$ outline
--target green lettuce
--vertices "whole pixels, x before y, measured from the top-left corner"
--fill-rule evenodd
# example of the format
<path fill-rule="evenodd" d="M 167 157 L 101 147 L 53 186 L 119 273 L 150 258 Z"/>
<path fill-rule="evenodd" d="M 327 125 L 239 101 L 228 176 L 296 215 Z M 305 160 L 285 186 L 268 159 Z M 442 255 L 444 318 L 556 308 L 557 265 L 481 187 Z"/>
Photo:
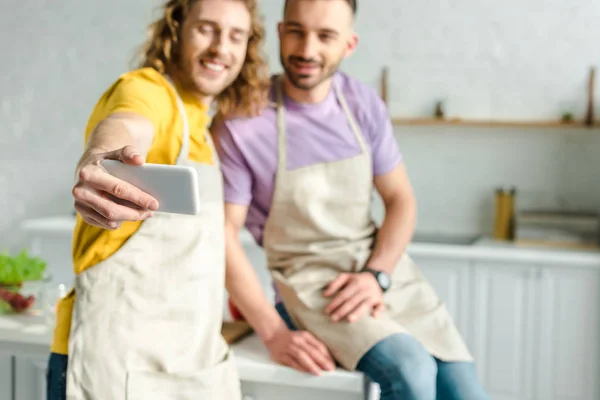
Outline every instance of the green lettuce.
<path fill-rule="evenodd" d="M 43 278 L 47 263 L 39 257 L 30 256 L 25 249 L 18 254 L 11 257 L 7 252 L 0 253 L 0 285 L 13 285 L 18 284 L 24 281 L 35 280 L 39 280 Z"/>

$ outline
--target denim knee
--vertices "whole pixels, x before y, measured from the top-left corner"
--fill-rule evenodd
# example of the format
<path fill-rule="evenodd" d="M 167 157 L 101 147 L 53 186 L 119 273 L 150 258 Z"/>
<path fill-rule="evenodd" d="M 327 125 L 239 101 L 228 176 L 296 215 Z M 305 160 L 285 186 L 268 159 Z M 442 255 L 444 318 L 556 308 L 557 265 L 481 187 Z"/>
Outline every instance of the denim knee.
<path fill-rule="evenodd" d="M 381 386 L 382 392 L 389 391 L 393 393 L 402 393 L 403 398 L 425 400 L 429 399 L 434 400 L 436 397 L 437 365 L 434 359 L 428 355 L 423 357 L 413 358 L 392 363 L 386 367 L 386 378 Z"/>
<path fill-rule="evenodd" d="M 436 396 L 437 365 L 436 361 L 417 340 L 408 335 L 401 334 L 388 337 L 375 345 L 359 362 L 357 369 L 362 371 L 372 380 L 380 384 L 381 394 L 381 399 L 390 400 L 395 399 L 410 400 L 414 399 L 423 400 L 435 400 Z"/>

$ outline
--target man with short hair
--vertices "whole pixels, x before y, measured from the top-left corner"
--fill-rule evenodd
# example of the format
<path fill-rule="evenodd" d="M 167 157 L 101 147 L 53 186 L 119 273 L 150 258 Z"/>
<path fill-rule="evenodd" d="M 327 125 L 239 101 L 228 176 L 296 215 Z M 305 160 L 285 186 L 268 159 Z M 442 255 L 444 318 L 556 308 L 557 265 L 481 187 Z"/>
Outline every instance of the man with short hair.
<path fill-rule="evenodd" d="M 259 116 L 251 118 L 229 118 L 213 126 L 224 173 L 225 192 L 227 288 L 234 303 L 259 335 L 275 360 L 300 370 L 317 374 L 334 368 L 330 355 L 347 370 L 360 370 L 381 386 L 381 400 L 483 400 L 489 398 L 478 381 L 472 357 L 444 305 L 405 251 L 414 231 L 416 209 L 413 191 L 395 139 L 387 109 L 373 89 L 338 71 L 339 64 L 355 50 L 358 39 L 353 29 L 356 0 L 288 0 L 285 4 L 283 21 L 278 27 L 283 74 L 272 78 L 271 105 Z M 244 224 L 264 249 L 278 295 L 276 309 L 267 300 L 239 239 L 239 233 Z M 373 186 L 379 192 L 385 205 L 385 219 L 380 227 L 376 227 L 370 216 Z"/>
<path fill-rule="evenodd" d="M 241 393 L 235 362 L 221 333 L 224 287 L 224 249 L 222 177 L 208 130 L 210 106 L 215 104 L 222 113 L 234 112 L 239 115 L 254 115 L 265 101 L 269 83 L 267 64 L 261 53 L 264 32 L 256 0 L 168 0 L 164 6 L 163 15 L 151 25 L 150 36 L 144 48 L 140 67 L 124 74 L 104 93 L 94 108 L 85 131 L 86 147 L 77 167 L 77 182 L 73 189 L 77 217 L 73 245 L 75 288 L 59 305 L 49 365 L 47 395 L 48 400 L 203 399 L 239 400 Z M 198 215 L 152 214 L 158 207 L 157 200 L 135 187 L 108 174 L 100 163 L 107 159 L 115 159 L 131 165 L 150 163 L 187 165 L 197 170 L 200 208 Z"/>

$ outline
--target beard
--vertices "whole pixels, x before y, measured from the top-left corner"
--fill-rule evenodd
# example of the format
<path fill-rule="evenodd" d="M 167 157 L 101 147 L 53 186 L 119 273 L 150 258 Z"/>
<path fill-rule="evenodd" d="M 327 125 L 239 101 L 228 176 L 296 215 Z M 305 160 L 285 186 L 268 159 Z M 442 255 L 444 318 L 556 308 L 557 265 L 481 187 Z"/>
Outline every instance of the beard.
<path fill-rule="evenodd" d="M 286 60 L 280 52 L 280 62 L 289 81 L 294 87 L 306 91 L 310 91 L 332 77 L 338 70 L 342 60 L 341 58 L 332 64 L 319 63 L 313 59 L 307 59 L 297 56 L 288 56 Z M 314 75 L 297 74 L 290 65 L 295 61 L 311 62 L 314 64 L 320 65 L 321 69 L 320 74 Z"/>

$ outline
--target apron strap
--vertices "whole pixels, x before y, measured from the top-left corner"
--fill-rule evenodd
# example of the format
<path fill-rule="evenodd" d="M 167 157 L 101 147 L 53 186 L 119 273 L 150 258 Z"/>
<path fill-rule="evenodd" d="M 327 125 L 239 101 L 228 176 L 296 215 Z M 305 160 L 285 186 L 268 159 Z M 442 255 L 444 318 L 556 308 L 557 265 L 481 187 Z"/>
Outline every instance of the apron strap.
<path fill-rule="evenodd" d="M 278 172 L 287 170 L 287 159 L 286 132 L 284 110 L 284 104 L 282 82 L 282 75 L 278 75 L 276 83 L 277 101 L 277 118 L 278 140 Z"/>
<path fill-rule="evenodd" d="M 283 85 L 282 83 L 283 75 L 279 74 L 276 79 L 277 113 L 278 145 L 278 172 L 287 170 L 287 158 L 286 131 L 284 110 Z M 358 143 L 362 154 L 368 151 L 367 145 L 364 137 L 357 123 L 337 82 L 332 78 L 332 83 L 333 89 L 345 115 Z"/>
<path fill-rule="evenodd" d="M 344 112 L 346 116 L 348 122 L 353 132 L 358 143 L 362 153 L 368 152 L 368 149 L 364 137 L 347 103 L 346 99 L 341 90 L 338 83 L 332 78 L 333 88 Z"/>
<path fill-rule="evenodd" d="M 168 80 L 175 90 L 176 100 L 179 112 L 183 122 L 183 133 L 182 144 L 177 159 L 176 163 L 179 164 L 185 161 L 189 158 L 189 147 L 190 137 L 188 119 L 185 110 L 183 102 L 177 90 L 176 86 L 172 80 L 168 75 L 165 75 L 166 79 Z"/>

